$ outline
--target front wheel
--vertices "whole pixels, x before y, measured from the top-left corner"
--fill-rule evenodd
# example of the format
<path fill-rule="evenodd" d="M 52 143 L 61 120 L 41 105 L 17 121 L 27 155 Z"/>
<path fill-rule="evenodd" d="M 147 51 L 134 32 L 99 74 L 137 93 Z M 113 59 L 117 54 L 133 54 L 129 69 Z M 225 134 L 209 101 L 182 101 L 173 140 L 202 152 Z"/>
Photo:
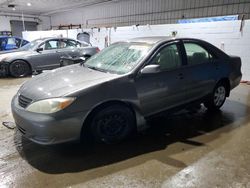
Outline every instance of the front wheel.
<path fill-rule="evenodd" d="M 214 89 L 214 90 L 211 96 L 210 95 L 206 102 L 204 102 L 205 107 L 207 107 L 209 111 L 210 110 L 219 110 L 224 103 L 226 99 L 227 93 L 227 87 L 222 83 L 218 83 Z"/>
<path fill-rule="evenodd" d="M 113 106 L 109 106 L 105 107 L 97 112 L 92 119 L 91 124 L 91 131 L 92 135 L 97 142 L 113 143 L 117 143 L 123 140 L 129 136 L 131 134 L 135 127 L 135 120 L 133 112 L 127 107 L 126 106 L 118 105 L 111 105 Z"/>
<path fill-rule="evenodd" d="M 12 62 L 9 67 L 9 71 L 11 76 L 14 77 L 18 78 L 27 76 L 31 74 L 31 70 L 29 64 L 26 62 L 21 60 L 17 60 L 17 61 Z"/>

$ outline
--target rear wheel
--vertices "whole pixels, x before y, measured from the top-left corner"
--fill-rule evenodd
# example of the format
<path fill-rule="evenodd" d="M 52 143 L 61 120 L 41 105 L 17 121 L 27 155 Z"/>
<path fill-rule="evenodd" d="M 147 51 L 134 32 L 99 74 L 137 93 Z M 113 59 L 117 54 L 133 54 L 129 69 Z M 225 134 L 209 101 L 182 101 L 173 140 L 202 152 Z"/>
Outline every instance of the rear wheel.
<path fill-rule="evenodd" d="M 31 70 L 29 64 L 26 62 L 21 60 L 17 60 L 17 61 L 12 62 L 9 67 L 9 71 L 11 76 L 14 77 L 18 78 L 27 76 L 31 74 Z"/>
<path fill-rule="evenodd" d="M 219 82 L 221 83 L 218 83 L 214 89 L 213 93 L 204 104 L 209 110 L 219 110 L 224 103 L 226 99 L 227 93 L 227 89 L 226 84 L 223 83 L 223 82 Z"/>
<path fill-rule="evenodd" d="M 113 105 L 111 106 L 107 106 L 95 113 L 92 119 L 90 126 L 90 130 L 95 140 L 95 141 L 99 142 L 112 143 L 117 143 L 123 140 L 129 136 L 131 134 L 135 127 L 135 120 L 133 112 L 127 107 L 122 105 Z"/>

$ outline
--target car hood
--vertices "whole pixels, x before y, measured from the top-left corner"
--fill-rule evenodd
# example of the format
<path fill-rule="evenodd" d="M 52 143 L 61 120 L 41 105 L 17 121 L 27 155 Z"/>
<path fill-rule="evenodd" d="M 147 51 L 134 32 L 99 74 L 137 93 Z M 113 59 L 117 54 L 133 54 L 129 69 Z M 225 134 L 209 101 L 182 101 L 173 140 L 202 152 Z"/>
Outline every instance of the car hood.
<path fill-rule="evenodd" d="M 53 71 L 46 72 L 31 79 L 23 84 L 18 92 L 20 94 L 35 101 L 48 98 L 61 97 L 61 96 L 74 95 L 75 92 L 80 91 L 85 89 L 111 80 L 117 78 L 122 75 L 111 74 L 90 69 L 79 64 L 69 66 L 52 70 Z"/>
<path fill-rule="evenodd" d="M 1 54 L 0 55 L 0 62 L 3 61 L 8 61 L 6 62 L 11 61 L 15 58 L 16 59 L 22 58 L 27 55 L 30 54 L 30 51 L 10 51 L 12 52 Z"/>

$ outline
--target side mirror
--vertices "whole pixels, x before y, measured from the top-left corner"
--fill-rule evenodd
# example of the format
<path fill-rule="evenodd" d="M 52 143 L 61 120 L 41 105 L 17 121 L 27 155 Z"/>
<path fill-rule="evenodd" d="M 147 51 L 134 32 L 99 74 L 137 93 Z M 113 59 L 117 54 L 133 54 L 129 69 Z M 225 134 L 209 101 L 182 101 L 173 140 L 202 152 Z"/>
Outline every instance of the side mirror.
<path fill-rule="evenodd" d="M 149 65 L 145 66 L 141 71 L 141 74 L 151 74 L 160 72 L 160 65 Z"/>
<path fill-rule="evenodd" d="M 37 48 L 36 50 L 38 53 L 44 50 L 42 49 L 44 48 Z"/>

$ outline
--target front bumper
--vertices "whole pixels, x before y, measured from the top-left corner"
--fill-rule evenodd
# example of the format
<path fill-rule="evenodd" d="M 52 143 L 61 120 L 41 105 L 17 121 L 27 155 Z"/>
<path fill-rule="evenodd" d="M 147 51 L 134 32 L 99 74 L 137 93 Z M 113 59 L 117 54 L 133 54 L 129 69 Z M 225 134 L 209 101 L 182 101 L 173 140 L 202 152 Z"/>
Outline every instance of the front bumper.
<path fill-rule="evenodd" d="M 53 114 L 41 114 L 37 113 L 29 112 L 19 106 L 17 98 L 17 94 L 12 100 L 11 104 L 12 112 L 16 125 L 19 130 L 23 135 L 23 136 L 36 143 L 43 145 L 49 145 L 78 140 L 80 139 L 82 126 L 84 121 L 84 118 L 87 114 L 83 112 L 71 114 L 65 111 L 61 111 L 57 113 Z"/>

